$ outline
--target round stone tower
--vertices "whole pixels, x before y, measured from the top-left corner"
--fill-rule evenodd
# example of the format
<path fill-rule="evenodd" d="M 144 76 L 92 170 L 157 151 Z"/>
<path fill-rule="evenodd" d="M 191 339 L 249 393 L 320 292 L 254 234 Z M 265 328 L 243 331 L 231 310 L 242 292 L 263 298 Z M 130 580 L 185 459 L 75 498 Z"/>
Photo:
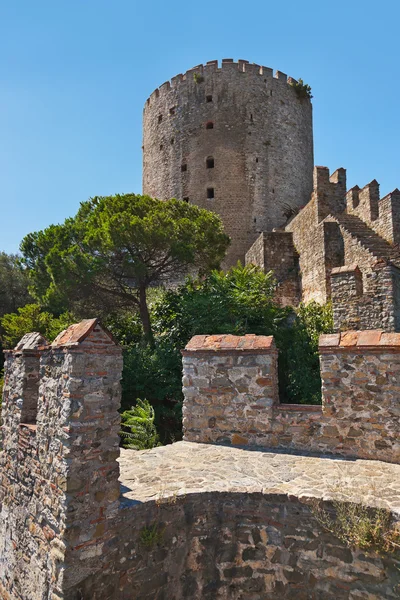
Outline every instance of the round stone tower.
<path fill-rule="evenodd" d="M 235 264 L 239 258 L 243 264 L 246 252 L 261 232 L 282 226 L 286 220 L 283 214 L 287 206 L 296 207 L 307 203 L 312 191 L 313 157 L 312 107 L 309 98 L 299 98 L 286 75 L 278 71 L 273 77 L 272 69 L 240 60 L 236 63 L 229 59 L 224 59 L 220 68 L 217 60 L 198 66 L 165 83 L 151 94 L 144 107 L 143 140 L 143 193 L 161 199 L 178 198 L 216 212 L 221 216 L 226 232 L 233 238 L 225 266 Z"/>

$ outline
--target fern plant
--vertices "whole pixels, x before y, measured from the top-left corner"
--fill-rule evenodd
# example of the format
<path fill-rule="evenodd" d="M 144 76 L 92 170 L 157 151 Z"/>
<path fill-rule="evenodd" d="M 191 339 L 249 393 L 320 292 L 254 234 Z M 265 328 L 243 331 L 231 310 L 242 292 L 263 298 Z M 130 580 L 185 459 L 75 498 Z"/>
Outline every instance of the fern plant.
<path fill-rule="evenodd" d="M 154 422 L 155 416 L 154 409 L 146 399 L 137 399 L 137 404 L 130 409 L 123 412 L 121 416 L 121 423 L 122 429 L 120 433 L 122 440 L 122 445 L 124 448 L 140 450 L 149 449 L 160 445 L 159 438 Z"/>

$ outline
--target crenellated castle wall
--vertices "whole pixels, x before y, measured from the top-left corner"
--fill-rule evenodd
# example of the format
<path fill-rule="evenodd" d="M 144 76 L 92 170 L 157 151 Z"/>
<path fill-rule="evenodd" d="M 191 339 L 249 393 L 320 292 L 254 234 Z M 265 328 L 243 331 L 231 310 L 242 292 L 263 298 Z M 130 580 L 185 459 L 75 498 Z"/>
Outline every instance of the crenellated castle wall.
<path fill-rule="evenodd" d="M 400 379 L 400 334 L 386 334 L 381 331 L 348 332 L 321 336 L 319 345 L 322 383 L 322 406 L 279 404 L 277 368 L 277 352 L 272 337 L 254 336 L 194 336 L 183 352 L 184 440 L 195 442 L 232 444 L 336 454 L 343 456 L 400 463 L 400 419 L 399 415 Z"/>
<path fill-rule="evenodd" d="M 290 599 L 304 593 L 330 600 L 352 600 L 359 597 L 396 599 L 400 586 L 397 557 L 349 547 L 323 529 L 312 510 L 316 501 L 331 512 L 330 500 L 338 496 L 337 483 L 346 501 L 367 502 L 370 507 L 387 507 L 396 523 L 400 497 L 398 465 L 366 461 L 340 461 L 249 449 L 183 442 L 139 452 L 119 449 L 119 409 L 122 356 L 107 331 L 93 319 L 69 327 L 50 345 L 38 334 L 28 334 L 6 357 L 2 436 L 4 441 L 0 487 L 0 596 L 6 600 L 137 600 L 201 598 L 212 600 Z M 274 435 L 280 448 L 330 449 L 348 455 L 350 444 L 357 455 L 400 462 L 398 439 L 398 408 L 399 336 L 376 332 L 348 333 L 341 336 L 325 336 L 320 343 L 325 404 L 322 413 L 319 407 L 278 406 L 275 353 L 272 337 L 199 336 L 193 339 L 185 353 L 185 424 L 187 437 L 208 438 L 209 432 L 222 432 L 223 438 L 214 440 L 240 445 L 256 439 L 269 443 Z"/>
<path fill-rule="evenodd" d="M 344 169 L 339 169 L 331 175 L 326 167 L 314 167 L 314 188 L 310 201 L 285 227 L 285 233 L 291 235 L 292 247 L 281 240 L 282 232 L 274 231 L 256 241 L 246 254 L 246 262 L 258 265 L 265 271 L 274 270 L 281 289 L 297 287 L 302 292 L 298 299 L 292 294 L 290 304 L 295 305 L 300 301 L 307 303 L 314 300 L 322 304 L 332 299 L 335 330 L 358 329 L 382 329 L 386 331 L 400 331 L 399 307 L 400 303 L 400 289 L 398 271 L 400 267 L 400 251 L 398 246 L 400 215 L 400 193 L 397 189 L 380 200 L 379 185 L 375 180 L 362 189 L 357 186 L 346 192 L 346 174 Z M 298 260 L 299 268 L 298 275 L 281 267 Z M 266 259 L 271 253 L 281 257 L 281 265 Z M 356 280 L 351 279 L 356 272 Z"/>

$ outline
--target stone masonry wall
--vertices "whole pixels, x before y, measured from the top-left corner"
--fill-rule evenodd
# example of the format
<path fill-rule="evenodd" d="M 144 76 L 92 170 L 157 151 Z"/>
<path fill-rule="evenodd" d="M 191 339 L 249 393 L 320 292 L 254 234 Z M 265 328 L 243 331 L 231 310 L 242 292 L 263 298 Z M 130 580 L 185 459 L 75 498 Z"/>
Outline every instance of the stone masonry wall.
<path fill-rule="evenodd" d="M 346 177 L 344 169 L 339 169 L 331 175 L 326 167 L 314 167 L 314 187 L 310 202 L 286 225 L 285 231 L 292 233 L 295 248 L 299 254 L 300 276 L 303 303 L 312 300 L 324 303 L 331 297 L 334 304 L 338 297 L 338 279 L 335 271 L 336 281 L 335 298 L 332 297 L 331 280 L 331 270 L 346 266 L 357 265 L 362 275 L 364 294 L 363 304 L 366 309 L 359 324 L 349 316 L 349 326 L 368 329 L 379 327 L 389 331 L 398 330 L 398 325 L 394 326 L 394 318 L 388 318 L 388 312 L 392 315 L 398 311 L 397 283 L 390 286 L 395 293 L 390 292 L 387 299 L 383 298 L 386 291 L 385 282 L 379 287 L 374 265 L 382 261 L 400 266 L 400 253 L 397 245 L 400 240 L 400 193 L 397 189 L 382 199 L 379 198 L 379 184 L 374 180 L 362 189 L 356 186 L 345 193 Z M 345 310 L 343 306 L 338 306 L 336 312 L 337 316 Z M 358 312 L 354 304 L 349 307 L 349 313 Z M 377 299 L 374 306 L 374 295 Z M 344 289 L 342 282 L 339 287 Z"/>
<path fill-rule="evenodd" d="M 119 449 L 119 416 L 117 411 L 120 401 L 119 381 L 122 369 L 121 352 L 94 319 L 70 328 L 56 339 L 51 346 L 19 347 L 6 355 L 2 434 L 4 450 L 2 454 L 0 500 L 0 594 L 3 599 L 20 600 L 67 599 L 70 593 L 75 598 L 80 581 L 109 560 L 110 542 L 113 535 L 108 526 L 119 505 L 118 463 Z M 25 400 L 23 387 L 25 364 L 35 351 L 40 363 L 36 424 L 21 423 Z"/>
<path fill-rule="evenodd" d="M 366 287 L 364 291 L 361 270 L 355 265 L 331 270 L 332 299 L 334 326 L 336 331 L 352 329 L 360 330 L 373 328 L 388 331 L 398 331 L 400 327 L 399 305 L 400 297 L 400 271 L 396 266 L 382 262 L 377 262 L 366 276 Z"/>
<path fill-rule="evenodd" d="M 293 237 L 290 232 L 278 231 L 262 233 L 246 254 L 245 260 L 246 264 L 253 264 L 258 266 L 264 270 L 264 272 L 272 271 L 277 282 L 277 286 L 275 294 L 275 299 L 281 306 L 297 306 L 301 299 L 299 264 L 299 257 L 293 243 Z"/>
<path fill-rule="evenodd" d="M 224 59 L 219 67 L 217 60 L 200 65 L 165 83 L 152 93 L 145 104 L 143 115 L 143 193 L 162 199 L 176 197 L 213 211 L 221 216 L 226 232 L 233 238 L 226 261 L 228 267 L 240 260 L 244 263 L 245 254 L 260 233 L 284 224 L 283 210 L 286 205 L 295 207 L 308 202 L 312 189 L 313 147 L 311 100 L 298 98 L 286 75 L 278 71 L 273 77 L 272 69 L 239 60 Z M 214 160 L 212 168 L 207 162 L 208 158 Z"/>
<path fill-rule="evenodd" d="M 103 569 L 83 582 L 80 595 L 70 600 L 173 600 L 195 599 L 210 600 L 319 600 L 393 600 L 398 597 L 398 563 L 391 557 L 382 557 L 347 548 L 336 538 L 323 530 L 314 517 L 306 500 L 300 501 L 292 496 L 275 494 L 218 492 L 214 493 L 188 494 L 163 500 L 128 505 L 121 511 L 117 526 L 118 550 L 114 560 Z M 144 544 L 144 532 L 152 529 L 159 534 L 152 543 Z"/>
<path fill-rule="evenodd" d="M 320 452 L 400 463 L 400 334 L 387 334 L 380 331 L 366 331 L 322 336 L 320 342 L 322 388 L 323 406 L 280 405 L 278 399 L 277 370 L 277 353 L 272 339 L 261 336 L 194 336 L 183 352 L 184 440 L 209 443 L 223 443 Z"/>
<path fill-rule="evenodd" d="M 322 496 L 263 491 L 263 481 L 258 481 L 256 490 L 243 491 L 234 491 L 237 481 L 228 482 L 221 492 L 207 485 L 207 469 L 201 468 L 202 477 L 187 481 L 201 490 L 201 480 L 205 478 L 204 491 L 184 491 L 164 498 L 162 476 L 156 475 L 151 499 L 139 499 L 137 493 L 125 494 L 137 476 L 149 483 L 152 460 L 159 464 L 160 471 L 174 467 L 161 461 L 165 447 L 142 453 L 131 452 L 130 474 L 119 483 L 118 446 L 121 352 L 94 319 L 69 327 L 49 347 L 39 335 L 31 335 L 6 355 L 2 467 L 0 487 L 0 597 L 5 600 L 175 600 L 194 598 L 229 600 L 309 599 L 311 593 L 316 600 L 392 600 L 399 596 L 399 561 L 394 558 L 350 549 L 320 527 L 310 508 L 310 498 Z M 318 448 L 329 449 L 346 454 L 351 441 L 359 455 L 371 456 L 371 438 L 378 458 L 398 457 L 398 383 L 400 368 L 400 336 L 372 332 L 324 337 L 320 343 L 325 406 L 323 415 L 318 407 L 300 407 L 298 416 L 291 406 L 281 407 L 277 404 L 276 351 L 271 337 L 200 336 L 193 339 L 185 354 L 185 428 L 188 436 L 192 417 L 197 428 L 207 418 L 204 432 L 222 431 L 223 440 L 239 445 L 249 441 L 243 436 L 255 436 L 261 442 L 276 436 L 277 444 L 295 448 L 309 446 L 311 430 L 315 428 Z M 37 390 L 36 415 L 29 411 L 30 424 L 21 423 L 25 400 L 34 400 L 33 389 Z M 141 475 L 134 462 L 141 453 L 151 460 Z M 270 437 L 260 430 L 269 426 L 262 413 L 274 420 Z M 280 486 L 287 482 L 287 470 L 279 474 Z M 210 414 L 210 401 L 223 411 Z M 247 452 L 244 460 L 250 461 L 254 452 Z M 208 384 L 208 394 L 198 392 Z M 345 373 L 339 386 L 338 373 Z M 262 455 L 263 464 L 268 460 L 268 453 Z M 190 447 L 185 461 L 190 461 Z M 271 469 L 279 466 L 272 460 Z"/>
<path fill-rule="evenodd" d="M 292 232 L 294 246 L 299 255 L 299 262 L 301 279 L 302 301 L 306 303 L 313 300 L 324 304 L 329 297 L 330 293 L 330 268 L 344 265 L 344 255 L 343 240 L 341 235 L 331 218 L 326 218 L 335 211 L 343 210 L 341 199 L 345 189 L 345 172 L 341 168 L 331 175 L 326 167 L 314 167 L 314 190 L 310 201 L 289 223 L 285 228 L 286 232 Z"/>

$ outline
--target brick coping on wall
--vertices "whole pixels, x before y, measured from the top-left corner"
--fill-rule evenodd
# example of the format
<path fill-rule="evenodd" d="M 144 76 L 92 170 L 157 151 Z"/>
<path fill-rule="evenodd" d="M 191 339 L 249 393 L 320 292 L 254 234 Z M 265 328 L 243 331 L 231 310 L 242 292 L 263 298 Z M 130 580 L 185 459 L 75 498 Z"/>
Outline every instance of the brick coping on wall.
<path fill-rule="evenodd" d="M 387 333 L 381 330 L 369 330 L 365 331 L 348 331 L 340 333 L 321 335 L 319 341 L 319 353 L 329 353 L 332 351 L 349 351 L 354 352 L 354 348 L 360 348 L 360 351 L 375 351 L 380 352 L 384 351 L 395 352 L 400 352 L 400 333 Z"/>
<path fill-rule="evenodd" d="M 255 334 L 247 334 L 244 336 L 237 336 L 229 334 L 223 334 L 219 335 L 195 335 L 181 352 L 183 356 L 194 355 L 232 354 L 243 353 L 249 354 L 253 353 L 260 354 L 266 353 L 270 354 L 271 352 L 276 350 L 275 344 L 273 336 L 259 336 Z"/>

